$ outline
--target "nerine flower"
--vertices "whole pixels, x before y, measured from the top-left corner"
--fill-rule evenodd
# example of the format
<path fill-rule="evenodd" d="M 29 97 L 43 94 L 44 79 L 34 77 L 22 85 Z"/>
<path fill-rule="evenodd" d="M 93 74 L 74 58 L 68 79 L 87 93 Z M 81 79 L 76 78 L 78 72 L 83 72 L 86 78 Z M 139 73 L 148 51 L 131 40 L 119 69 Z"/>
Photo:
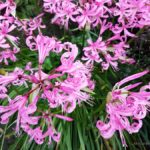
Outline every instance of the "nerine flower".
<path fill-rule="evenodd" d="M 48 57 L 50 50 L 52 50 L 55 45 L 55 41 L 52 39 L 51 38 L 42 36 L 43 35 L 38 35 L 36 39 L 37 47 L 39 55 L 39 63 L 42 64 L 43 64 L 44 61 L 47 55 Z"/>
<path fill-rule="evenodd" d="M 82 59 L 86 61 L 87 64 L 93 64 L 94 62 L 101 63 L 101 65 L 104 71 L 105 70 L 106 70 L 110 67 L 108 66 L 112 66 L 115 69 L 117 69 L 117 65 L 118 65 L 116 61 L 118 58 L 111 56 L 111 52 L 112 54 L 111 50 L 110 52 L 106 44 L 102 39 L 103 38 L 99 37 L 96 42 L 91 42 L 93 41 L 89 40 L 88 41 L 89 46 L 84 48 L 83 50 L 84 52 L 84 57 Z"/>
<path fill-rule="evenodd" d="M 49 109 L 57 108 L 61 108 L 62 112 L 67 113 L 73 112 L 77 105 L 82 103 L 83 101 L 89 103 L 90 97 L 90 93 L 87 89 L 90 91 L 94 89 L 94 83 L 91 79 L 91 70 L 89 70 L 85 64 L 78 60 L 76 60 L 78 54 L 78 50 L 77 46 L 69 42 L 62 43 L 54 38 L 50 38 L 42 35 L 38 35 L 35 39 L 35 47 L 37 48 L 39 59 L 39 68 L 32 68 L 31 63 L 27 64 L 24 71 L 20 68 L 16 68 L 13 72 L 5 75 L 0 75 L 1 98 L 9 101 L 8 106 L 0 106 L 0 113 L 1 123 L 5 124 L 8 123 L 10 117 L 15 113 L 17 113 L 16 124 L 16 131 L 18 134 L 21 129 L 25 132 L 30 136 L 30 140 L 34 140 L 38 144 L 42 144 L 47 136 L 49 139 L 50 144 L 52 139 L 57 142 L 60 140 L 60 134 L 56 131 L 52 122 L 53 118 L 62 119 L 68 121 L 72 121 L 73 119 L 69 117 L 59 114 L 53 114 Z M 63 52 L 61 51 L 64 50 L 64 52 L 61 56 L 60 61 L 61 64 L 48 73 L 45 73 L 42 68 L 45 58 L 49 55 L 50 51 L 57 53 Z M 26 85 L 23 87 L 30 90 L 12 99 L 9 95 L 8 90 L 12 85 L 19 86 Z M 39 100 L 48 101 L 48 108 L 45 112 L 38 109 L 37 104 Z M 43 130 L 42 125 L 39 124 L 44 119 L 43 125 L 46 125 L 46 130 Z"/>
<path fill-rule="evenodd" d="M 46 36 L 40 35 L 36 36 L 38 37 L 30 36 L 28 36 L 26 40 L 26 43 L 28 47 L 32 50 L 37 50 L 39 54 L 39 64 L 43 64 L 45 59 L 49 54 L 50 51 L 52 51 L 56 53 L 60 53 L 62 51 L 63 47 L 64 47 L 62 43 L 55 38 L 53 37 L 50 38 Z"/>
<path fill-rule="evenodd" d="M 75 16 L 78 14 L 77 6 L 73 3 L 67 0 L 64 1 L 60 3 L 59 1 L 57 8 L 56 6 L 56 14 L 54 18 L 52 19 L 52 23 L 57 23 L 62 25 L 65 26 L 66 29 L 68 29 L 69 23 L 70 20 L 74 22 L 76 22 Z"/>
<path fill-rule="evenodd" d="M 16 48 L 12 49 L 14 50 L 6 49 L 4 51 L 0 52 L 0 62 L 4 61 L 5 64 L 8 65 L 8 59 L 9 59 L 14 62 L 18 59 L 16 58 L 15 53 L 16 55 L 19 51 L 20 50 Z"/>
<path fill-rule="evenodd" d="M 128 77 L 124 79 L 117 83 L 116 84 L 113 89 L 112 92 L 109 92 L 107 98 L 107 110 L 106 108 L 107 114 L 106 119 L 106 123 L 102 122 L 104 121 L 99 120 L 96 125 L 99 130 L 101 135 L 105 138 L 107 139 L 112 137 L 116 131 L 119 131 L 120 137 L 122 141 L 123 146 L 127 146 L 123 135 L 123 131 L 125 130 L 129 132 L 130 134 L 139 132 L 139 131 L 142 126 L 142 119 L 145 118 L 148 109 L 146 108 L 150 106 L 150 101 L 149 103 L 150 97 L 150 92 L 145 91 L 150 86 L 146 86 L 142 87 L 140 91 L 136 92 L 132 92 L 131 90 L 135 88 L 141 84 L 141 82 L 136 83 L 134 84 L 130 84 L 126 86 L 121 88 L 121 86 L 132 80 L 139 78 L 148 73 L 148 71 L 143 71 L 145 72 L 138 73 L 134 75 Z"/>
<path fill-rule="evenodd" d="M 60 0 L 43 0 L 44 2 L 43 6 L 46 12 L 48 12 L 52 13 L 56 12 L 57 4 L 58 4 L 62 1 Z"/>
<path fill-rule="evenodd" d="M 92 42 L 90 38 L 88 41 L 87 41 L 89 45 L 90 46 L 86 47 L 83 49 L 85 57 L 82 59 L 87 60 L 88 63 L 93 63 L 94 61 L 99 63 L 103 61 L 102 60 L 100 57 L 100 53 L 106 53 L 106 48 L 107 48 L 105 44 L 105 42 L 103 42 L 101 37 L 99 37 L 96 42 Z"/>
<path fill-rule="evenodd" d="M 92 17 L 95 17 L 99 12 L 100 7 L 99 9 L 98 6 L 93 4 L 94 5 L 87 3 L 85 3 L 84 8 L 80 8 L 79 6 L 78 10 L 79 8 L 79 14 L 76 18 L 77 21 L 79 25 L 79 28 L 82 28 L 86 26 L 84 25 L 91 25 L 93 21 L 94 22 L 96 21 L 95 18 Z"/>
<path fill-rule="evenodd" d="M 57 142 L 60 140 L 60 134 L 55 129 L 54 125 L 52 124 L 53 118 L 62 119 L 68 121 L 72 121 L 72 118 L 59 114 L 53 114 L 50 110 L 54 108 L 61 108 L 62 113 L 70 113 L 74 111 L 77 105 L 83 102 L 89 103 L 90 97 L 90 93 L 94 88 L 94 83 L 91 79 L 91 70 L 94 62 L 101 63 L 103 70 L 107 70 L 111 66 L 116 70 L 118 64 L 117 60 L 120 60 L 123 64 L 124 62 L 133 63 L 135 60 L 127 58 L 125 49 L 130 47 L 126 43 L 129 37 L 136 37 L 131 31 L 132 28 L 141 28 L 150 25 L 150 3 L 146 0 L 120 0 L 114 4 L 111 0 L 80 0 L 78 4 L 72 0 L 44 0 L 44 7 L 45 11 L 54 14 L 54 18 L 52 19 L 52 23 L 65 26 L 68 30 L 70 21 L 76 22 L 81 30 L 84 27 L 100 27 L 100 36 L 107 30 L 111 30 L 114 34 L 103 42 L 101 36 L 93 43 L 91 39 L 88 42 L 88 46 L 83 49 L 84 53 L 83 60 L 87 60 L 86 64 L 77 59 L 78 49 L 76 45 L 69 42 L 62 43 L 53 37 L 42 36 L 41 29 L 46 27 L 42 23 L 42 19 L 43 13 L 34 18 L 29 20 L 18 20 L 15 16 L 16 5 L 13 0 L 8 0 L 5 2 L 0 2 L 0 9 L 1 13 L 0 18 L 0 47 L 2 50 L 0 53 L 0 62 L 4 61 L 7 65 L 9 60 L 16 61 L 15 55 L 19 50 L 16 44 L 18 43 L 18 38 L 10 34 L 18 27 L 24 31 L 27 36 L 26 42 L 30 49 L 33 50 L 38 51 L 38 68 L 32 68 L 31 63 L 27 64 L 24 70 L 20 68 L 16 68 L 13 72 L 4 75 L 0 75 L 0 99 L 8 101 L 8 106 L 0 106 L 0 120 L 2 124 L 8 123 L 9 119 L 13 114 L 17 113 L 16 124 L 16 132 L 22 129 L 30 136 L 30 140 L 35 140 L 37 144 L 42 144 L 47 136 L 50 144 L 52 139 Z M 104 138 L 108 138 L 112 137 L 115 131 L 119 131 L 120 136 L 122 140 L 123 145 L 126 145 L 123 133 L 123 129 L 131 133 L 137 133 L 142 126 L 142 120 L 146 115 L 147 111 L 147 107 L 149 107 L 150 93 L 147 89 L 150 89 L 149 85 L 143 86 L 139 92 L 132 92 L 132 90 L 141 84 L 141 82 L 133 84 L 120 88 L 124 84 L 134 79 L 136 79 L 146 74 L 147 71 L 130 76 L 117 83 L 113 89 L 108 95 L 107 100 L 107 111 L 106 124 L 102 121 L 97 121 L 97 127 Z M 49 52 L 62 53 L 60 60 L 60 65 L 47 73 L 44 72 L 42 66 L 46 58 L 51 53 Z M 12 85 L 25 87 L 28 91 L 14 98 L 9 97 L 9 89 Z M 38 109 L 37 104 L 40 100 L 48 102 L 48 108 L 45 112 Z M 112 24 L 111 21 L 115 17 L 117 21 Z M 37 37 L 33 34 L 37 30 L 39 34 Z M 46 128 L 43 131 L 43 126 Z"/>
<path fill-rule="evenodd" d="M 124 32 L 124 36 L 127 37 L 134 37 L 136 36 L 132 33 L 128 31 L 128 27 L 130 30 L 131 26 L 130 24 L 127 24 L 123 21 L 122 20 L 120 24 L 117 24 L 113 27 L 112 28 L 113 33 L 118 34 L 122 34 L 120 33 Z"/>
<path fill-rule="evenodd" d="M 114 14 L 115 16 L 119 16 L 118 20 L 119 22 L 123 20 L 125 21 L 126 19 L 131 25 L 132 23 L 132 27 L 134 26 L 140 28 L 141 28 L 146 25 L 149 25 L 149 16 L 148 16 L 150 8 L 149 4 L 150 2 L 146 0 L 130 0 L 122 1 L 124 0 L 119 0 L 116 4 L 116 8 L 113 9 Z M 145 16 L 146 14 L 147 18 L 146 20 Z"/>
<path fill-rule="evenodd" d="M 1 118 L 1 123 L 4 124 L 8 123 L 10 116 L 11 116 L 16 112 L 21 110 L 23 106 L 23 104 L 24 106 L 27 100 L 28 99 L 24 96 L 17 96 L 15 99 L 10 101 L 9 106 L 0 106 L 0 113 L 2 114 L 0 118 Z"/>
<path fill-rule="evenodd" d="M 1 2 L 0 5 L 0 11 L 2 10 L 1 14 L 0 15 L 0 49 L 1 47 L 0 56 L 0 62 L 4 61 L 5 64 L 8 65 L 8 61 L 9 59 L 14 62 L 15 60 L 16 62 L 16 58 L 15 54 L 19 52 L 19 49 L 17 45 L 19 37 L 12 35 L 13 31 L 18 27 L 16 23 L 17 18 L 15 18 L 15 14 L 16 6 L 15 2 L 12 0 L 7 0 L 5 3 Z"/>
<path fill-rule="evenodd" d="M 16 20 L 18 21 L 16 22 L 17 24 L 20 28 L 21 31 L 22 29 L 25 33 L 25 34 L 29 36 L 29 35 L 32 36 L 34 31 L 38 30 L 39 33 L 42 31 L 40 30 L 46 27 L 42 22 L 42 18 L 44 14 L 42 13 L 37 16 L 33 18 L 29 19 Z"/>
<path fill-rule="evenodd" d="M 18 41 L 18 38 L 9 34 L 9 33 L 15 29 L 16 27 L 13 23 L 12 26 L 9 22 L 5 21 L 1 23 L 0 24 L 0 33 L 1 37 L 6 38 L 14 42 L 14 43 Z"/>
<path fill-rule="evenodd" d="M 6 0 L 6 2 L 2 3 L 4 2 L 0 2 L 0 10 L 6 9 L 5 10 L 4 16 L 5 14 L 5 16 L 9 16 L 11 14 L 15 16 L 16 4 L 14 1 L 15 0 Z"/>
<path fill-rule="evenodd" d="M 149 25 L 150 21 L 149 13 L 150 9 L 150 3 L 146 0 L 124 0 L 126 1 L 121 0 L 114 2 L 110 0 L 80 0 L 78 4 L 74 1 L 70 0 L 60 1 L 62 0 L 44 0 L 44 7 L 45 11 L 51 13 L 55 15 L 53 19 L 52 18 L 52 23 L 57 23 L 55 24 L 62 25 L 68 29 L 68 25 L 70 21 L 76 22 L 80 30 L 84 28 L 89 30 L 95 27 L 100 28 L 100 37 L 106 31 L 113 32 L 113 35 L 109 37 L 106 41 L 106 45 L 109 50 L 104 54 L 100 57 L 99 53 L 93 50 L 87 50 L 90 46 L 84 48 L 84 55 L 85 55 L 84 59 L 87 60 L 90 65 L 95 61 L 101 63 L 102 69 L 107 70 L 111 65 L 115 70 L 118 69 L 118 61 L 122 63 L 129 63 L 131 64 L 135 62 L 132 58 L 128 58 L 126 54 L 126 49 L 130 47 L 126 47 L 128 38 L 132 38 L 136 37 L 135 32 L 133 33 L 133 28 L 138 28 L 136 29 L 142 28 Z M 116 18 L 116 21 L 114 23 L 113 18 Z M 67 5 L 72 6 L 67 8 Z M 99 42 L 99 36 L 97 40 Z M 124 49 L 124 52 L 121 50 Z M 103 57 L 104 59 L 100 58 Z M 117 46 L 117 51 L 116 49 Z"/>

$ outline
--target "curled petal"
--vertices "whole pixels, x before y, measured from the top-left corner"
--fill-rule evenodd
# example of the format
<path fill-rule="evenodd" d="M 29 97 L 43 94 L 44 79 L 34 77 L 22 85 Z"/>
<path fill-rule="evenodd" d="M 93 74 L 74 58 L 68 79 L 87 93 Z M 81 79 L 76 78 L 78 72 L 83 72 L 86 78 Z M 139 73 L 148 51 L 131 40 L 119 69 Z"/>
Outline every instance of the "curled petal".
<path fill-rule="evenodd" d="M 139 105 L 137 109 L 133 112 L 134 117 L 138 119 L 142 119 L 145 118 L 147 111 L 145 106 L 141 105 Z"/>
<path fill-rule="evenodd" d="M 65 102 L 64 107 L 63 105 L 63 110 L 68 113 L 71 113 L 76 107 L 76 102 L 77 101 L 73 100 L 69 102 Z"/>
<path fill-rule="evenodd" d="M 139 122 L 133 122 L 129 128 L 127 129 L 130 134 L 139 132 L 140 128 L 141 130 L 142 124 L 142 120 L 136 120 Z"/>
<path fill-rule="evenodd" d="M 112 137 L 115 131 L 115 130 L 111 124 L 109 123 L 106 124 L 99 120 L 96 125 L 96 126 L 99 130 L 101 135 L 105 138 L 108 139 Z"/>

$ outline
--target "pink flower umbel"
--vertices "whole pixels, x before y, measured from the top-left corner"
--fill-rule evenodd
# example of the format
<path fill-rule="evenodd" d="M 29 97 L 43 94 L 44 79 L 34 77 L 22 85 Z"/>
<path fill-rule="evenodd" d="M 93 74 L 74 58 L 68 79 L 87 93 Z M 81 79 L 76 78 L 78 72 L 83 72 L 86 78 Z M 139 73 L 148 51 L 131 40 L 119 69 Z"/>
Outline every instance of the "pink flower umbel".
<path fill-rule="evenodd" d="M 103 42 L 101 37 L 99 37 L 96 42 L 92 42 L 89 38 L 88 42 L 89 46 L 84 48 L 83 50 L 84 52 L 84 57 L 82 59 L 86 61 L 86 64 L 91 65 L 95 64 L 94 63 L 94 62 L 101 63 L 102 69 L 104 70 L 106 70 L 110 67 L 108 66 L 112 66 L 112 67 L 117 70 L 117 65 L 119 64 L 115 61 L 119 58 L 114 57 L 109 54 L 111 54 L 111 50 L 110 52 L 109 49 L 104 41 Z"/>
<path fill-rule="evenodd" d="M 61 108 L 62 113 L 70 113 L 74 111 L 77 105 L 83 102 L 88 102 L 90 98 L 90 92 L 87 90 L 92 91 L 94 87 L 94 83 L 91 79 L 91 70 L 88 69 L 86 65 L 79 60 L 76 60 L 78 53 L 78 49 L 76 45 L 69 42 L 62 43 L 54 38 L 47 37 L 40 34 L 35 39 L 34 44 L 36 49 L 35 54 L 37 50 L 39 55 L 38 64 L 38 68 L 32 68 L 32 63 L 30 62 L 26 65 L 24 70 L 17 67 L 13 72 L 0 76 L 0 87 L 1 99 L 10 101 L 7 106 L 0 106 L 0 113 L 1 123 L 5 124 L 8 123 L 9 119 L 13 114 L 17 113 L 16 126 L 16 131 L 18 134 L 21 129 L 25 132 L 30 136 L 30 140 L 34 140 L 38 144 L 42 144 L 47 136 L 50 144 L 52 140 L 59 142 L 60 138 L 60 133 L 55 130 L 53 123 L 53 118 L 61 119 L 70 122 L 74 120 L 67 116 L 60 114 L 53 114 L 50 110 L 54 108 Z M 45 60 L 51 53 L 51 51 L 54 53 L 62 53 L 60 60 L 60 65 L 48 73 L 45 73 L 42 68 Z M 17 86 L 24 87 L 26 89 L 22 96 L 20 95 L 12 99 L 9 95 L 8 91 L 11 86 Z M 48 109 L 45 111 L 38 110 L 38 102 L 42 100 L 43 101 L 47 101 L 48 105 L 47 104 Z M 42 126 L 46 126 L 46 130 L 43 130 Z M 39 123 L 43 121 L 43 124 Z M 33 43 L 29 43 L 29 45 Z"/>
<path fill-rule="evenodd" d="M 15 22 L 16 22 L 17 18 L 15 18 L 16 5 L 14 1 L 12 0 L 8 0 L 4 3 L 0 2 L 0 11 L 3 11 L 0 14 L 0 63 L 4 61 L 4 62 L 7 66 L 9 63 L 8 59 L 14 62 L 17 60 L 17 59 L 15 55 L 19 52 L 19 47 L 16 45 L 19 43 L 19 39 L 16 35 L 12 35 L 15 34 L 12 32 L 16 31 L 17 27 L 18 27 Z"/>
<path fill-rule="evenodd" d="M 83 50 L 85 55 L 86 56 L 82 59 L 87 60 L 87 63 L 92 63 L 92 65 L 94 61 L 99 63 L 103 61 L 102 60 L 100 57 L 100 53 L 106 53 L 106 48 L 107 48 L 105 44 L 105 42 L 103 42 L 101 37 L 99 37 L 96 42 L 92 42 L 90 38 L 88 41 L 89 47 L 85 47 Z"/>
<path fill-rule="evenodd" d="M 112 92 L 109 92 L 107 98 L 107 107 L 106 111 L 107 111 L 106 123 L 103 123 L 105 122 L 99 120 L 96 125 L 99 130 L 101 135 L 106 139 L 110 138 L 114 135 L 115 131 L 119 131 L 120 137 L 122 141 L 123 146 L 127 146 L 123 135 L 123 131 L 125 130 L 130 133 L 130 134 L 139 132 L 139 131 L 142 126 L 142 119 L 145 118 L 148 108 L 150 105 L 150 101 L 149 103 L 150 97 L 150 92 L 145 91 L 150 87 L 146 86 L 142 87 L 140 91 L 136 92 L 132 92 L 131 90 L 135 88 L 141 84 L 141 82 L 133 84 L 130 84 L 122 88 L 119 87 L 132 80 L 139 78 L 148 73 L 148 71 L 143 71 L 145 72 L 138 73 L 128 77 L 117 83 L 116 84 L 113 89 Z"/>

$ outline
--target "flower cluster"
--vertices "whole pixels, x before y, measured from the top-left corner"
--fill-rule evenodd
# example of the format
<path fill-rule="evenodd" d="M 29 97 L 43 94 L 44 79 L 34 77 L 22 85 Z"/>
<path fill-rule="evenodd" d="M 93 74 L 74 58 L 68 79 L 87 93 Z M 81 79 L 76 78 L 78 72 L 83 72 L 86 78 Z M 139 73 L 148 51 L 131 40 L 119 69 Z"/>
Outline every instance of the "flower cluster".
<path fill-rule="evenodd" d="M 37 30 L 38 30 L 40 33 L 42 28 L 46 28 L 47 27 L 43 24 L 42 23 L 42 18 L 43 14 L 40 14 L 34 18 L 26 19 L 18 20 L 18 23 L 17 21 L 19 28 L 20 26 L 20 30 L 23 30 L 27 36 L 29 36 L 33 35 L 33 32 Z"/>
<path fill-rule="evenodd" d="M 8 99 L 8 106 L 0 106 L 0 113 L 1 123 L 4 124 L 8 123 L 9 119 L 13 114 L 17 112 L 16 131 L 19 132 L 19 128 L 21 128 L 33 139 L 39 144 L 42 144 L 45 138 L 49 136 L 49 141 L 51 144 L 51 137 L 54 141 L 58 142 L 60 138 L 60 133 L 57 133 L 52 123 L 53 116 L 54 117 L 62 119 L 69 121 L 72 121 L 72 119 L 68 117 L 59 114 L 55 114 L 51 113 L 51 109 L 56 108 L 61 108 L 62 112 L 67 113 L 71 113 L 75 109 L 77 104 L 81 104 L 82 101 L 88 102 L 90 98 L 90 93 L 88 93 L 86 89 L 93 90 L 94 86 L 94 83 L 91 79 L 91 75 L 90 71 L 85 64 L 78 60 L 75 60 L 77 56 L 78 52 L 78 48 L 71 43 L 67 42 L 65 43 L 56 42 L 55 39 L 47 37 L 39 34 L 35 40 L 39 58 L 38 65 L 39 63 L 38 71 L 33 71 L 36 70 L 32 68 L 30 62 L 26 67 L 24 72 L 21 68 L 16 68 L 13 72 L 6 75 L 0 75 L 0 87 L 1 99 Z M 42 65 L 49 54 L 50 51 L 57 52 L 65 51 L 60 58 L 61 65 L 51 71 L 47 74 L 42 71 Z M 11 88 L 12 85 L 17 86 L 25 86 L 28 90 L 30 86 L 31 88 L 29 91 L 12 99 L 9 95 L 7 89 Z M 48 103 L 49 108 L 46 112 L 38 110 L 37 105 L 38 101 L 41 100 L 49 102 Z M 38 126 L 42 119 L 47 126 L 47 131 L 43 132 L 41 126 Z M 62 47 L 60 51 L 60 46 Z"/>
<path fill-rule="evenodd" d="M 149 14 L 150 6 L 150 2 L 146 0 L 120 0 L 117 2 L 115 2 L 111 0 L 79 0 L 79 2 L 76 2 L 72 0 L 43 0 L 44 2 L 44 7 L 45 11 L 55 15 L 51 22 L 61 25 L 65 26 L 68 30 L 69 21 L 77 22 L 79 28 L 83 28 L 87 25 L 92 26 L 90 27 L 95 27 L 98 25 L 102 26 L 103 22 L 111 18 L 117 17 L 117 21 L 115 25 L 114 24 L 112 28 L 109 29 L 113 29 L 115 34 L 121 33 L 123 30 L 126 36 L 133 36 L 126 30 L 129 28 L 137 27 L 138 28 L 142 28 L 146 25 L 150 25 L 150 18 Z"/>
<path fill-rule="evenodd" d="M 145 72 L 138 73 L 128 77 L 117 83 L 116 84 L 111 92 L 108 94 L 107 99 L 107 110 L 106 123 L 102 122 L 104 121 L 99 120 L 96 125 L 99 130 L 101 135 L 106 139 L 110 138 L 114 135 L 115 131 L 119 131 L 123 146 L 127 146 L 122 132 L 125 130 L 130 133 L 130 134 L 139 132 L 139 131 L 142 126 L 142 120 L 146 115 L 150 105 L 150 92 L 147 91 L 150 89 L 149 85 L 144 86 L 137 92 L 132 92 L 131 90 L 135 88 L 141 84 L 141 82 L 136 83 L 134 84 L 130 84 L 124 87 L 120 88 L 122 85 L 130 81 L 138 78 L 148 73 L 148 71 L 143 71 Z"/>
<path fill-rule="evenodd" d="M 44 7 L 45 11 L 50 13 L 55 14 L 55 16 L 52 20 L 52 23 L 54 23 L 65 26 L 66 29 L 68 29 L 69 21 L 75 22 L 78 23 L 78 26 L 80 29 L 85 27 L 86 25 L 90 25 L 94 27 L 101 23 L 101 19 L 107 18 L 109 17 L 108 15 L 110 12 L 107 6 L 104 5 L 111 5 L 111 0 L 104 0 L 101 2 L 90 0 L 89 2 L 81 0 L 78 4 L 76 1 L 76 3 L 72 0 L 44 0 Z"/>
<path fill-rule="evenodd" d="M 15 54 L 19 52 L 19 49 L 17 45 L 18 41 L 19 38 L 11 34 L 15 29 L 17 27 L 16 22 L 17 19 L 15 18 L 16 4 L 11 0 L 7 0 L 5 3 L 1 2 L 0 3 L 0 62 L 3 62 L 3 60 L 5 64 L 8 65 L 8 59 L 15 62 L 16 61 L 16 57 Z"/>
<path fill-rule="evenodd" d="M 85 57 L 82 59 L 87 61 L 88 64 L 92 64 L 95 62 L 100 63 L 103 70 L 107 70 L 111 66 L 116 70 L 118 67 L 118 62 L 131 64 L 135 62 L 133 59 L 127 57 L 127 53 L 126 49 L 130 47 L 127 43 L 129 37 L 136 37 L 136 35 L 131 32 L 134 28 L 139 29 L 150 25 L 150 14 L 149 16 L 150 8 L 150 2 L 146 0 L 120 0 L 117 2 L 110 0 L 80 0 L 79 3 L 75 2 L 72 0 L 44 0 L 44 7 L 45 11 L 55 15 L 51 22 L 63 26 L 67 29 L 69 28 L 69 23 L 74 22 L 78 24 L 79 29 L 87 28 L 88 29 L 98 27 L 99 29 L 99 36 L 94 43 L 90 38 L 88 41 L 88 46 L 83 49 Z M 106 31 L 112 32 L 111 36 L 104 41 L 102 41 L 102 37 L 105 32 Z M 116 18 L 115 23 L 112 19 Z"/>
<path fill-rule="evenodd" d="M 0 2 L 0 63 L 4 62 L 7 66 L 10 60 L 14 62 L 17 61 L 16 54 L 22 50 L 19 40 L 17 33 L 23 33 L 27 47 L 26 50 L 31 49 L 38 57 L 37 64 L 34 68 L 31 62 L 27 62 L 26 66 L 17 67 L 12 71 L 0 76 L 0 100 L 5 101 L 5 106 L 0 105 L 0 123 L 4 125 L 8 123 L 12 115 L 17 115 L 16 122 L 16 132 L 19 134 L 21 130 L 28 134 L 31 140 L 34 140 L 37 144 L 41 144 L 49 138 L 49 142 L 54 141 L 59 142 L 61 135 L 55 128 L 54 118 L 71 121 L 74 120 L 66 115 L 75 111 L 76 106 L 84 102 L 89 103 L 96 83 L 92 79 L 92 73 L 95 62 L 101 65 L 102 70 L 108 70 L 111 66 L 114 70 L 118 70 L 118 63 L 125 63 L 133 64 L 136 61 L 127 57 L 127 49 L 130 48 L 129 43 L 129 39 L 136 38 L 136 32 L 146 27 L 150 26 L 150 0 L 117 0 L 117 2 L 113 0 L 81 0 L 77 1 L 71 0 L 43 0 L 43 7 L 44 11 L 35 17 L 28 19 L 21 19 L 16 16 L 16 3 L 12 0 L 6 0 L 6 2 Z M 131 91 L 142 83 L 140 82 L 123 87 L 121 86 L 134 79 L 139 78 L 148 73 L 148 70 L 140 73 L 130 76 L 117 83 L 107 97 L 107 113 L 106 122 L 100 121 L 97 122 L 97 127 L 104 138 L 111 138 L 117 130 L 119 132 L 123 145 L 126 146 L 125 140 L 122 132 L 125 130 L 131 134 L 139 131 L 142 126 L 142 119 L 146 116 L 150 102 L 150 84 L 142 87 L 136 92 Z M 46 12 L 52 14 L 51 23 L 63 26 L 68 30 L 72 27 L 72 23 L 82 34 L 84 29 L 83 42 L 79 50 L 76 44 L 69 42 L 64 36 L 61 41 L 55 37 L 50 37 L 43 34 L 42 31 L 46 26 L 43 22 L 43 17 Z M 57 55 L 60 59 L 59 63 L 49 71 L 45 71 L 43 66 L 45 61 L 51 54 Z M 18 92 L 12 96 L 10 90 L 19 88 L 24 90 Z M 47 104 L 44 110 L 39 107 L 40 101 Z M 98 35 L 93 33 L 93 30 L 98 31 Z M 54 110 L 60 110 L 56 114 Z M 72 32 L 77 30 L 73 28 Z"/>

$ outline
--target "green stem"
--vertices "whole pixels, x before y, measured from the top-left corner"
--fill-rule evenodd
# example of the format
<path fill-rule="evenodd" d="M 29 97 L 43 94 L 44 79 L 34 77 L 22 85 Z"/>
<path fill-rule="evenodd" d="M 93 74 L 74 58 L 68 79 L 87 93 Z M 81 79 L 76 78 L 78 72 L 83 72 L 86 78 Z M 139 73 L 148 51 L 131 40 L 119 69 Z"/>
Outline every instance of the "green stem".
<path fill-rule="evenodd" d="M 20 48 L 12 41 L 8 38 L 7 38 L 12 45 L 18 49 Z"/>
<path fill-rule="evenodd" d="M 28 136 L 27 136 L 24 143 L 23 142 L 23 147 L 22 145 L 21 150 L 23 150 L 26 145 L 26 144 L 28 140 Z"/>
<path fill-rule="evenodd" d="M 6 124 L 4 130 L 3 136 L 1 144 L 1 146 L 0 150 L 3 150 L 3 148 L 5 137 L 6 132 L 8 124 Z"/>

